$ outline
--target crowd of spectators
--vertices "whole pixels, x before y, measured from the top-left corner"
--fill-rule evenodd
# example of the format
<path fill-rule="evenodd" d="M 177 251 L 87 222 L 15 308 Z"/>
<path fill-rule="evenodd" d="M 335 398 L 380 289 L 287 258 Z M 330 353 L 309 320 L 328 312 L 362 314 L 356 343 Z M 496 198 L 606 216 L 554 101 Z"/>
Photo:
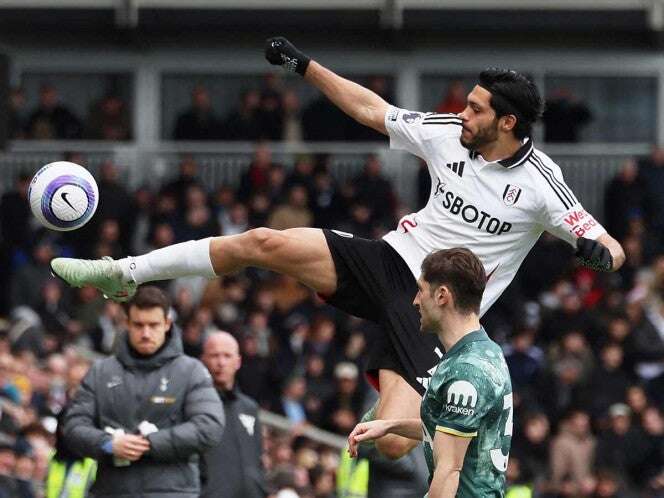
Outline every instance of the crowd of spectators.
<path fill-rule="evenodd" d="M 628 261 L 617 274 L 600 274 L 575 266 L 571 247 L 544 234 L 510 287 L 483 320 L 485 328 L 504 348 L 514 387 L 515 427 L 508 476 L 509 488 L 532 487 L 540 497 L 664 497 L 664 265 L 663 214 L 664 154 L 656 149 L 650 157 L 628 163 L 607 188 L 606 226 L 622 240 Z M 25 497 L 40 496 L 58 413 L 95 355 L 109 354 L 123 326 L 124 309 L 90 288 L 70 289 L 51 277 L 47 261 L 59 254 L 95 257 L 142 253 L 180 241 L 221 234 L 232 235 L 257 226 L 280 228 L 307 226 L 335 228 L 367 237 L 379 237 L 392 228 L 405 209 L 376 157 L 368 156 L 362 173 L 340 185 L 327 169 L 326 157 L 298 157 L 292 170 L 274 162 L 268 147 L 261 145 L 237 186 L 223 185 L 211 192 L 199 179 L 195 158 L 183 156 L 178 172 L 157 191 L 144 186 L 130 192 L 119 180 L 118 167 L 105 163 L 99 173 L 100 206 L 90 225 L 71 233 L 44 232 L 34 224 L 25 198 L 30 175 L 19 175 L 14 191 L 5 192 L 0 201 L 1 252 L 0 257 L 0 405 L 0 490 L 6 480 Z M 266 430 L 264 460 L 271 489 L 291 488 L 302 498 L 333 498 L 338 451 L 320 446 L 301 436 L 301 428 L 309 424 L 346 436 L 375 397 L 362 375 L 368 348 L 379 327 L 335 310 L 295 280 L 256 268 L 208 281 L 193 277 L 158 283 L 173 296 L 175 322 L 182 331 L 185 352 L 198 358 L 207 332 L 220 327 L 238 338 L 243 360 L 238 376 L 239 387 L 266 408 L 287 417 L 297 427 L 291 434 Z M 67 159 L 85 164 L 84 155 Z"/>
<path fill-rule="evenodd" d="M 202 84 L 196 84 L 192 91 L 190 105 L 184 109 L 179 109 L 172 130 L 165 130 L 165 139 L 182 140 L 252 141 L 261 140 L 294 142 L 309 141 L 363 141 L 382 140 L 382 135 L 358 124 L 335 107 L 322 94 L 304 103 L 296 90 L 271 73 L 256 80 L 256 84 L 240 91 L 236 102 L 232 101 L 223 109 L 215 108 L 209 88 Z M 55 84 L 45 82 L 40 86 L 36 105 L 30 109 L 24 88 L 14 87 L 10 92 L 8 106 L 8 135 L 10 139 L 36 139 L 40 140 L 63 139 L 132 140 L 131 108 L 126 101 L 117 91 L 110 90 L 101 98 L 91 103 L 85 117 L 78 116 L 60 95 Z M 392 101 L 389 79 L 382 76 L 369 76 L 363 83 L 387 100 Z"/>
<path fill-rule="evenodd" d="M 382 136 L 373 130 L 360 125 L 343 113 L 321 94 L 309 101 L 303 103 L 298 92 L 271 72 L 258 80 L 255 86 L 242 90 L 233 104 L 226 109 L 215 109 L 209 88 L 199 83 L 191 91 L 191 104 L 185 109 L 179 110 L 172 130 L 168 130 L 166 138 L 181 140 L 255 141 L 262 140 L 293 142 L 310 141 L 365 141 L 382 140 Z M 20 86 L 12 89 L 9 96 L 8 134 L 11 139 L 69 139 L 128 140 L 132 138 L 131 113 L 127 103 L 116 91 L 109 91 L 101 98 L 91 103 L 85 120 L 78 116 L 61 100 L 56 87 L 50 83 L 43 83 L 39 90 L 38 103 L 34 109 L 28 110 L 25 92 Z M 555 89 L 547 99 L 546 109 L 543 117 L 545 142 L 575 143 L 580 141 L 580 130 L 592 120 L 592 114 L 588 107 L 567 88 L 562 87 Z M 442 99 L 434 110 L 443 113 L 460 113 L 465 107 L 468 90 L 461 80 L 453 80 L 447 87 Z M 394 102 L 390 80 L 384 76 L 369 76 L 362 83 L 389 102 Z"/>
<path fill-rule="evenodd" d="M 266 140 L 291 142 L 308 141 L 364 141 L 379 140 L 383 137 L 376 132 L 358 124 L 342 112 L 321 95 L 308 102 L 303 103 L 297 91 L 283 82 L 272 73 L 264 78 L 261 86 L 257 88 L 247 88 L 241 92 L 236 103 L 229 112 L 214 108 L 209 90 L 204 85 L 197 85 L 192 91 L 190 107 L 180 113 L 177 118 L 171 137 L 176 140 Z M 392 101 L 388 79 L 382 76 L 373 76 L 366 79 L 366 86 L 387 100 Z"/>
<path fill-rule="evenodd" d="M 12 139 L 58 140 L 65 139 L 124 140 L 132 139 L 130 111 L 126 102 L 117 92 L 109 91 L 101 98 L 91 103 L 85 120 L 76 115 L 66 103 L 62 101 L 56 87 L 50 83 L 44 83 L 39 87 L 38 102 L 34 109 L 28 109 L 28 103 L 24 89 L 18 87 L 11 89 L 8 104 L 8 136 Z"/>

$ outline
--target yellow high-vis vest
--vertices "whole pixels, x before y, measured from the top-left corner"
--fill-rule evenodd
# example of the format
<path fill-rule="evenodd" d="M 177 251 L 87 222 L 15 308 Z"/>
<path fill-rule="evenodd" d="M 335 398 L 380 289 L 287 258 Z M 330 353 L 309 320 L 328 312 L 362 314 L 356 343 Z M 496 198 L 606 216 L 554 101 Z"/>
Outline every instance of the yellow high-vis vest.
<path fill-rule="evenodd" d="M 510 486 L 504 498 L 532 498 L 533 494 L 532 487 L 527 485 L 514 485 Z"/>
<path fill-rule="evenodd" d="M 50 459 L 46 484 L 46 498 L 86 498 L 88 491 L 95 479 L 97 467 L 97 462 L 90 458 L 81 459 L 76 461 L 67 469 L 67 462 L 56 460 L 52 455 Z"/>
<path fill-rule="evenodd" d="M 366 498 L 368 494 L 369 468 L 369 463 L 368 459 L 351 459 L 346 448 L 341 450 L 339 466 L 337 472 L 337 498 Z"/>

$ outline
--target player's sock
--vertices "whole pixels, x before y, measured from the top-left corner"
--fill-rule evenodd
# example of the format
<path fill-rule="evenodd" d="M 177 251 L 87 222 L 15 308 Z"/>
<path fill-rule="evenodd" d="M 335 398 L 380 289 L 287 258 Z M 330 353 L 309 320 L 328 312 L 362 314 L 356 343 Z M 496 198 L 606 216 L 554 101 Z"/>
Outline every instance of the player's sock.
<path fill-rule="evenodd" d="M 186 276 L 202 276 L 213 279 L 216 275 L 211 260 L 209 251 L 211 238 L 197 240 L 193 240 L 165 247 L 140 256 L 124 258 L 118 261 L 122 270 L 124 278 L 128 281 L 133 281 L 137 284 L 158 280 L 173 279 Z"/>

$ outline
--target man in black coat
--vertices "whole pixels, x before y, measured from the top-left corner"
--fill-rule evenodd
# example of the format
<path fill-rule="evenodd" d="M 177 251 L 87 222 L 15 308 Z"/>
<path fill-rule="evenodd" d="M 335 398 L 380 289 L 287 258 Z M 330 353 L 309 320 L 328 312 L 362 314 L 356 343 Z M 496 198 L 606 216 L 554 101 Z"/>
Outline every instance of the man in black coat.
<path fill-rule="evenodd" d="M 235 376 L 241 365 L 241 359 L 238 343 L 232 335 L 226 332 L 216 332 L 209 335 L 205 342 L 202 359 L 209 370 L 220 398 L 223 402 L 226 426 L 221 443 L 206 452 L 203 456 L 201 470 L 203 481 L 202 498 L 263 498 L 267 495 L 263 468 L 261 460 L 262 449 L 261 426 L 258 419 L 258 405 L 250 398 L 239 391 L 235 381 Z"/>
<path fill-rule="evenodd" d="M 140 288 L 128 305 L 128 334 L 120 338 L 116 354 L 95 363 L 83 380 L 64 421 L 64 437 L 70 449 L 78 455 L 92 457 L 99 462 L 97 479 L 91 490 L 96 498 L 141 496 L 145 498 L 198 498 L 200 491 L 198 454 L 220 443 L 224 425 L 223 411 L 209 374 L 200 362 L 183 354 L 179 332 L 173 328 L 169 317 L 170 301 L 160 289 L 148 286 Z"/>

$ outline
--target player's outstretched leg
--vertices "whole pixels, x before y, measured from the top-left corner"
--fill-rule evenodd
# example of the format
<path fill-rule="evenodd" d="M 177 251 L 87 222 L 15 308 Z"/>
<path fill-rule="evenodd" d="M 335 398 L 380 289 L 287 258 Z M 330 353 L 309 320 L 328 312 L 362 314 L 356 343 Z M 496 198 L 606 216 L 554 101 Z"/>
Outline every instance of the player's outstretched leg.
<path fill-rule="evenodd" d="M 56 258 L 50 262 L 53 273 L 74 287 L 89 285 L 98 288 L 106 297 L 119 301 L 130 299 L 138 285 L 150 281 L 171 279 L 187 276 L 201 276 L 213 278 L 217 275 L 231 273 L 249 266 L 258 267 L 289 275 L 318 292 L 332 295 L 336 289 L 336 273 L 331 255 L 322 230 L 309 228 L 298 228 L 281 231 L 264 228 L 257 228 L 240 234 L 185 242 L 153 251 L 145 255 L 114 260 L 107 258 L 99 260 L 86 260 L 70 258 Z"/>
<path fill-rule="evenodd" d="M 374 419 L 394 419 L 419 418 L 422 398 L 400 375 L 392 370 L 379 369 L 380 396 Z M 397 459 L 405 455 L 418 445 L 418 441 L 391 434 L 376 440 L 376 447 L 382 454 L 391 459 Z"/>

